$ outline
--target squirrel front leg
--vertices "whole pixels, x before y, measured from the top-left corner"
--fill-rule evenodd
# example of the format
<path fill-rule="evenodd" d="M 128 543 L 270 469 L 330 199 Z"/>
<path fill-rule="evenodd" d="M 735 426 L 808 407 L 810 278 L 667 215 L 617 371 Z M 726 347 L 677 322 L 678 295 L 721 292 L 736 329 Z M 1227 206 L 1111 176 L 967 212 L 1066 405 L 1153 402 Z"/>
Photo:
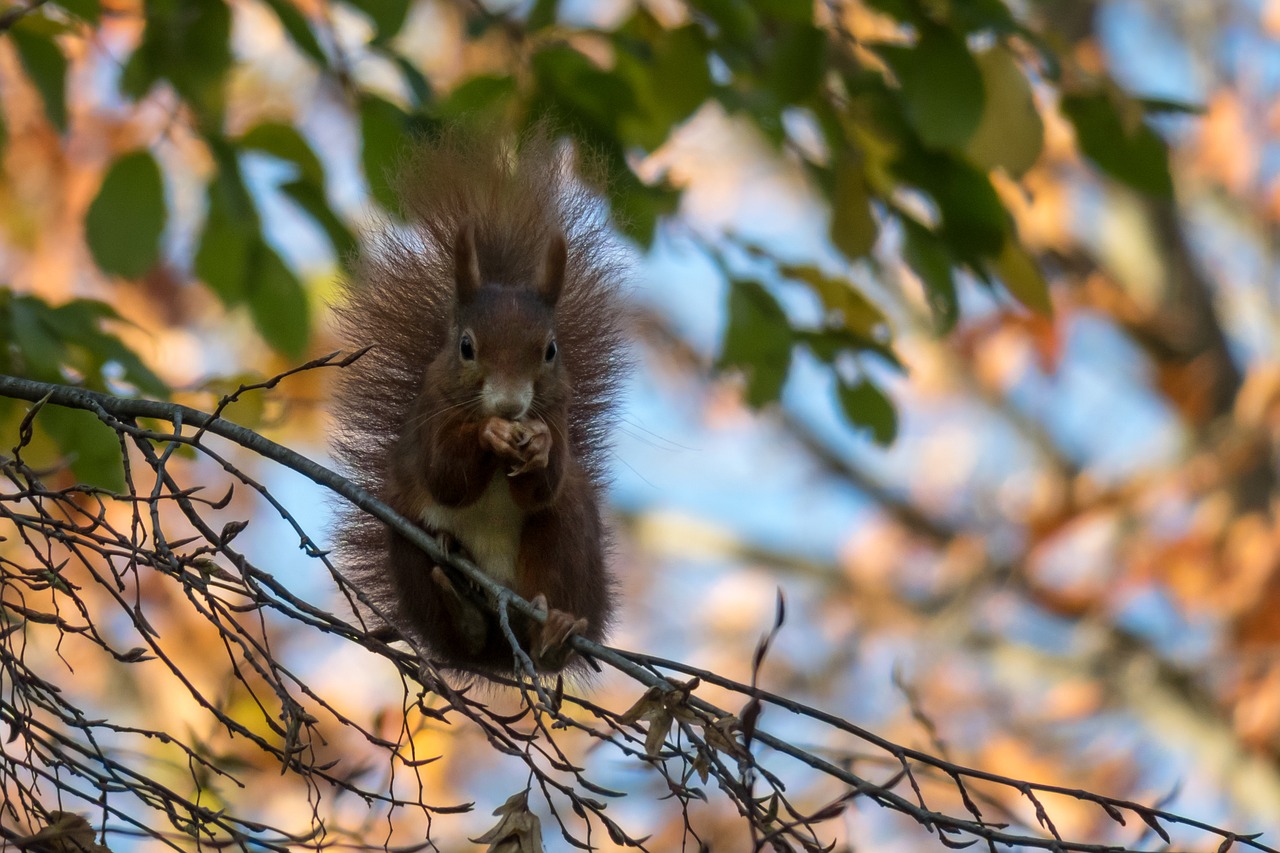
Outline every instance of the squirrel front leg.
<path fill-rule="evenodd" d="M 423 473 L 428 490 L 436 501 L 447 506 L 462 506 L 475 501 L 484 491 L 498 467 L 500 461 L 482 439 L 485 422 L 459 420 L 443 423 L 432 428 L 422 447 Z"/>

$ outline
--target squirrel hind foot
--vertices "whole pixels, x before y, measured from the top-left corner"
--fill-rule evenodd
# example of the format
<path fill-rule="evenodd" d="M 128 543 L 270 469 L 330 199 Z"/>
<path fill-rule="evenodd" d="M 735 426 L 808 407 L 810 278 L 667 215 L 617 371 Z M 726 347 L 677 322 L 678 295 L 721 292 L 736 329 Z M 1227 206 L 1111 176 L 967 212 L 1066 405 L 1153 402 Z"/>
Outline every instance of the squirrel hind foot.
<path fill-rule="evenodd" d="M 475 655 L 482 651 L 487 641 L 488 627 L 486 617 L 476 604 L 457 589 L 441 566 L 433 566 L 431 574 L 432 581 L 444 592 L 442 599 L 444 607 L 462 642 L 463 647 L 468 654 Z"/>
<path fill-rule="evenodd" d="M 565 611 L 549 608 L 545 595 L 539 594 L 530 602 L 536 609 L 546 614 L 546 619 L 539 629 L 535 629 L 535 638 L 532 658 L 535 665 L 540 671 L 553 672 L 563 669 L 573 654 L 573 650 L 570 641 L 573 636 L 584 634 L 589 624 L 587 618 L 577 618 Z"/>

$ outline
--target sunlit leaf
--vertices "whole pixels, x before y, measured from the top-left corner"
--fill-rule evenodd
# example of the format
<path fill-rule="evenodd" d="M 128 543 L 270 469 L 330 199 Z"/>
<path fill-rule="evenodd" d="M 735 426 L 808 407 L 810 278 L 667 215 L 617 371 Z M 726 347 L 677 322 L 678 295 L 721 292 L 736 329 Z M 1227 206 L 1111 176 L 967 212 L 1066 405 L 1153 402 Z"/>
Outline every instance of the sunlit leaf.
<path fill-rule="evenodd" d="M 301 51 L 312 58 L 323 67 L 327 65 L 328 59 L 312 31 L 306 18 L 290 0 L 264 0 L 276 15 L 289 38 Z"/>
<path fill-rule="evenodd" d="M 862 337 L 874 339 L 886 320 L 884 313 L 847 280 L 826 275 L 817 267 L 810 265 L 783 265 L 779 267 L 780 274 L 806 282 L 819 297 L 826 312 L 839 318 L 838 323 Z"/>
<path fill-rule="evenodd" d="M 830 236 L 833 243 L 848 259 L 853 260 L 864 257 L 870 253 L 876 242 L 878 227 L 870 206 L 870 197 L 865 175 L 860 163 L 846 160 L 837 165 L 830 226 Z"/>
<path fill-rule="evenodd" d="M 1103 91 L 1091 94 L 1064 96 L 1061 103 L 1063 111 L 1075 127 L 1078 142 L 1083 153 L 1109 176 L 1138 190 L 1159 197 L 1170 197 L 1174 190 L 1169 170 L 1168 151 L 1162 139 L 1143 121 L 1124 121 L 1112 97 Z"/>
<path fill-rule="evenodd" d="M 897 416 L 892 403 L 882 390 L 873 383 L 865 379 L 852 385 L 841 382 L 838 388 L 838 393 L 842 411 L 850 423 L 854 426 L 867 429 L 876 443 L 885 446 L 891 444 L 896 437 L 898 428 Z"/>
<path fill-rule="evenodd" d="M 907 113 L 925 145 L 934 148 L 962 149 L 977 129 L 982 117 L 985 98 L 982 73 L 962 37 L 953 31 L 936 25 L 923 25 L 917 44 L 911 47 L 887 46 L 877 49 L 890 65 L 901 87 Z"/>
<path fill-rule="evenodd" d="M 96 263 L 105 272 L 129 278 L 141 276 L 149 270 L 157 259 L 160 239 L 167 217 L 162 176 L 158 165 L 148 151 L 138 151 L 121 157 L 109 169 L 96 196 L 85 217 L 86 240 Z"/>
<path fill-rule="evenodd" d="M 982 76 L 985 95 L 985 104 L 979 125 L 965 147 L 965 153 L 971 162 L 986 170 L 1002 168 L 1014 177 L 1021 177 L 1038 159 L 1044 143 L 1044 126 L 1029 85 L 1012 54 L 1001 45 L 978 54 L 977 60 Z"/>
<path fill-rule="evenodd" d="M 1047 316 L 1052 315 L 1052 307 L 1047 284 L 1036 262 L 1018 242 L 1010 236 L 995 263 L 995 270 L 1000 277 L 1008 291 L 1023 305 L 1040 314 Z"/>
<path fill-rule="evenodd" d="M 49 35 L 36 31 L 27 20 L 21 20 L 9 30 L 9 35 L 17 52 L 20 63 L 40 94 L 46 116 L 59 132 L 65 132 L 67 128 L 66 92 L 67 60 L 53 39 Z"/>
<path fill-rule="evenodd" d="M 302 284 L 274 250 L 261 243 L 254 247 L 250 257 L 249 283 L 247 298 L 255 325 L 270 346 L 285 356 L 296 359 L 304 353 L 308 342 L 310 325 L 307 296 Z"/>
<path fill-rule="evenodd" d="M 737 280 L 732 283 L 728 293 L 727 325 L 719 362 L 721 367 L 735 367 L 742 370 L 747 380 L 746 400 L 752 407 L 759 407 L 780 397 L 790 364 L 792 347 L 792 335 L 786 314 L 773 296 L 758 282 Z"/>

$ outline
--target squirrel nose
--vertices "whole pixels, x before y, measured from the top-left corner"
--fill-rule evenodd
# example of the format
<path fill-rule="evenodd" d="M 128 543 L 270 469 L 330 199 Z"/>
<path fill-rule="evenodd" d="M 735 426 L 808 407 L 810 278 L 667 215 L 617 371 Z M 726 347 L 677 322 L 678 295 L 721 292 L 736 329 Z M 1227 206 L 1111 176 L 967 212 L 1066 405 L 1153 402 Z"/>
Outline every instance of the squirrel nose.
<path fill-rule="evenodd" d="M 533 396 L 532 383 L 519 383 L 510 385 L 491 382 L 486 382 L 483 391 L 484 406 L 492 415 L 510 420 L 517 420 L 527 412 Z"/>

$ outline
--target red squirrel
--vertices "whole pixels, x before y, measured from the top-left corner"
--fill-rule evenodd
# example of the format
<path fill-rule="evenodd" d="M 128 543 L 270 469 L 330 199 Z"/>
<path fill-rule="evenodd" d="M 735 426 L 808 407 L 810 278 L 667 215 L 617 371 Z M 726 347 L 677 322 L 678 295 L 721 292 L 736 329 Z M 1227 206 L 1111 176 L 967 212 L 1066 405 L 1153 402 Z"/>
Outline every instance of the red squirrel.
<path fill-rule="evenodd" d="M 386 227 L 367 243 L 335 309 L 337 330 L 349 348 L 373 347 L 343 373 L 335 395 L 336 454 L 356 481 L 547 614 L 543 625 L 511 612 L 512 632 L 539 671 L 556 672 L 574 661 L 567 641 L 575 634 L 598 641 L 606 635 L 614 609 L 614 585 L 606 564 L 607 534 L 601 515 L 602 470 L 613 405 L 625 365 L 619 288 L 624 269 L 599 199 L 568 169 L 568 151 L 541 129 L 515 144 L 496 132 L 453 128 L 411 150 L 395 182 L 404 208 L 404 224 Z M 351 511 L 339 523 L 338 558 L 364 592 L 448 669 L 472 672 L 512 672 L 517 659 L 496 615 L 417 547 L 362 512 Z"/>

